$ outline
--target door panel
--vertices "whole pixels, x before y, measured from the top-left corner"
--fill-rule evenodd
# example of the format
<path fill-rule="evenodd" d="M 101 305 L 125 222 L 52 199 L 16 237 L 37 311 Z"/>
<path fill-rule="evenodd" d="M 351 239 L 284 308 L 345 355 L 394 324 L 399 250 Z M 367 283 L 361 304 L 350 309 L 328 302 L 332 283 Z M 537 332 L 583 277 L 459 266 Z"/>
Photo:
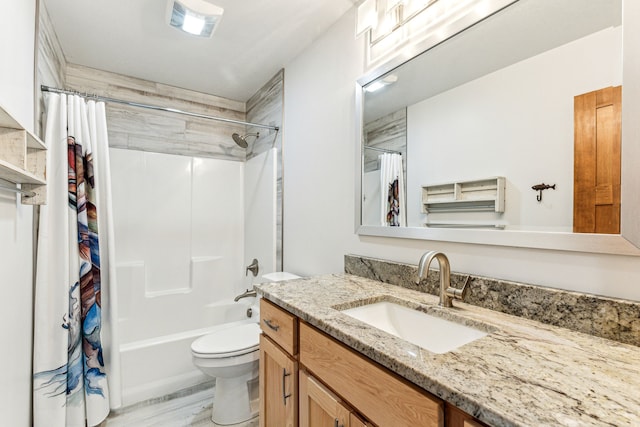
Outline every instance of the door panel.
<path fill-rule="evenodd" d="M 620 234 L 620 198 L 621 126 L 621 86 L 607 88 L 574 97 L 574 232 Z"/>
<path fill-rule="evenodd" d="M 260 339 L 260 427 L 278 426 L 287 427 L 294 427 L 298 426 L 297 398 L 298 370 L 296 362 L 268 338 L 261 334 Z"/>

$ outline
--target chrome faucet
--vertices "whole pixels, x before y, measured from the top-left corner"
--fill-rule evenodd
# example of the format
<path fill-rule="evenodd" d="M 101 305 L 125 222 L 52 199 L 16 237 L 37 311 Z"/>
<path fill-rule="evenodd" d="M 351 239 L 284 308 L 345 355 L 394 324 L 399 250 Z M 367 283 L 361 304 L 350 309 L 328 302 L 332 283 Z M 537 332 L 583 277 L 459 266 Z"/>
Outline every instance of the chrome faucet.
<path fill-rule="evenodd" d="M 467 286 L 466 282 L 462 289 L 453 288 L 450 284 L 450 264 L 448 259 L 443 252 L 430 251 L 423 254 L 420 260 L 418 268 L 418 276 L 417 285 L 425 275 L 428 274 L 429 266 L 434 258 L 438 260 L 440 270 L 439 305 L 445 307 L 453 307 L 452 300 L 457 299 L 462 300 L 466 294 L 467 290 Z"/>
<path fill-rule="evenodd" d="M 251 290 L 247 289 L 246 291 L 239 295 L 234 298 L 234 302 L 238 302 L 240 299 L 250 297 L 255 297 L 257 296 L 257 292 L 255 290 Z"/>

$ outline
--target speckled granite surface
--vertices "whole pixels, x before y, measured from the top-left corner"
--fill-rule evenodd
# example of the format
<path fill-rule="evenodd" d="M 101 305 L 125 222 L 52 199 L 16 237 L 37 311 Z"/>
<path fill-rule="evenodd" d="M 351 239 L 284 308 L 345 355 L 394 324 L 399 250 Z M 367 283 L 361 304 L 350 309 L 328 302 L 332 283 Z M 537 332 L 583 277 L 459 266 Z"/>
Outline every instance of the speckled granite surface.
<path fill-rule="evenodd" d="M 631 301 L 597 296 L 470 275 L 452 272 L 451 281 L 453 286 L 460 288 L 469 276 L 469 290 L 464 301 L 473 305 L 601 337 L 640 346 L 640 303 Z M 418 266 L 364 257 L 355 255 L 345 255 L 345 272 L 436 295 L 438 291 L 438 272 L 433 270 L 419 285 L 415 284 Z"/>
<path fill-rule="evenodd" d="M 437 307 L 437 298 L 431 295 L 349 274 L 339 274 L 314 277 L 282 282 L 256 285 L 256 289 L 266 298 L 428 391 L 493 426 L 640 426 L 640 348 L 568 330 L 458 302 L 456 307 L 449 309 Z M 364 302 L 388 300 L 466 323 L 482 325 L 490 334 L 445 354 L 435 354 L 363 323 L 335 310 L 360 305 Z"/>

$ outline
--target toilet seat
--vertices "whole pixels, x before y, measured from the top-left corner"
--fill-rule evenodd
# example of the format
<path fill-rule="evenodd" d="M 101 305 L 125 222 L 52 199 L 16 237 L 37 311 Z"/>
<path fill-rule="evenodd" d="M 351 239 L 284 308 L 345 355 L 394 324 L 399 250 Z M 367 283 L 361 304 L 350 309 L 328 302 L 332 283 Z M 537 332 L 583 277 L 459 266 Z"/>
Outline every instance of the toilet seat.
<path fill-rule="evenodd" d="M 206 358 L 217 359 L 244 355 L 259 350 L 259 340 L 260 328 L 257 323 L 248 323 L 241 325 L 232 327 L 200 337 L 191 344 L 191 348 L 193 355 L 201 358 Z"/>

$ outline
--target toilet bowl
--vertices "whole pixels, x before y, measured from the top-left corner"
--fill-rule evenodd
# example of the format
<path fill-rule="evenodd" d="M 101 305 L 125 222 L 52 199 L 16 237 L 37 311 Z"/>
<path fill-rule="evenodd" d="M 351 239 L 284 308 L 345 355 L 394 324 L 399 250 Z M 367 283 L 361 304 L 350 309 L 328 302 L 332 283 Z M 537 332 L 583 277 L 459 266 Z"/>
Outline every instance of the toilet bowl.
<path fill-rule="evenodd" d="M 216 425 L 233 425 L 245 422 L 257 416 L 258 412 L 259 337 L 261 327 L 256 323 L 246 323 L 203 336 L 195 340 L 191 346 L 192 358 L 194 365 L 207 375 L 216 378 L 216 388 L 211 419 Z"/>

